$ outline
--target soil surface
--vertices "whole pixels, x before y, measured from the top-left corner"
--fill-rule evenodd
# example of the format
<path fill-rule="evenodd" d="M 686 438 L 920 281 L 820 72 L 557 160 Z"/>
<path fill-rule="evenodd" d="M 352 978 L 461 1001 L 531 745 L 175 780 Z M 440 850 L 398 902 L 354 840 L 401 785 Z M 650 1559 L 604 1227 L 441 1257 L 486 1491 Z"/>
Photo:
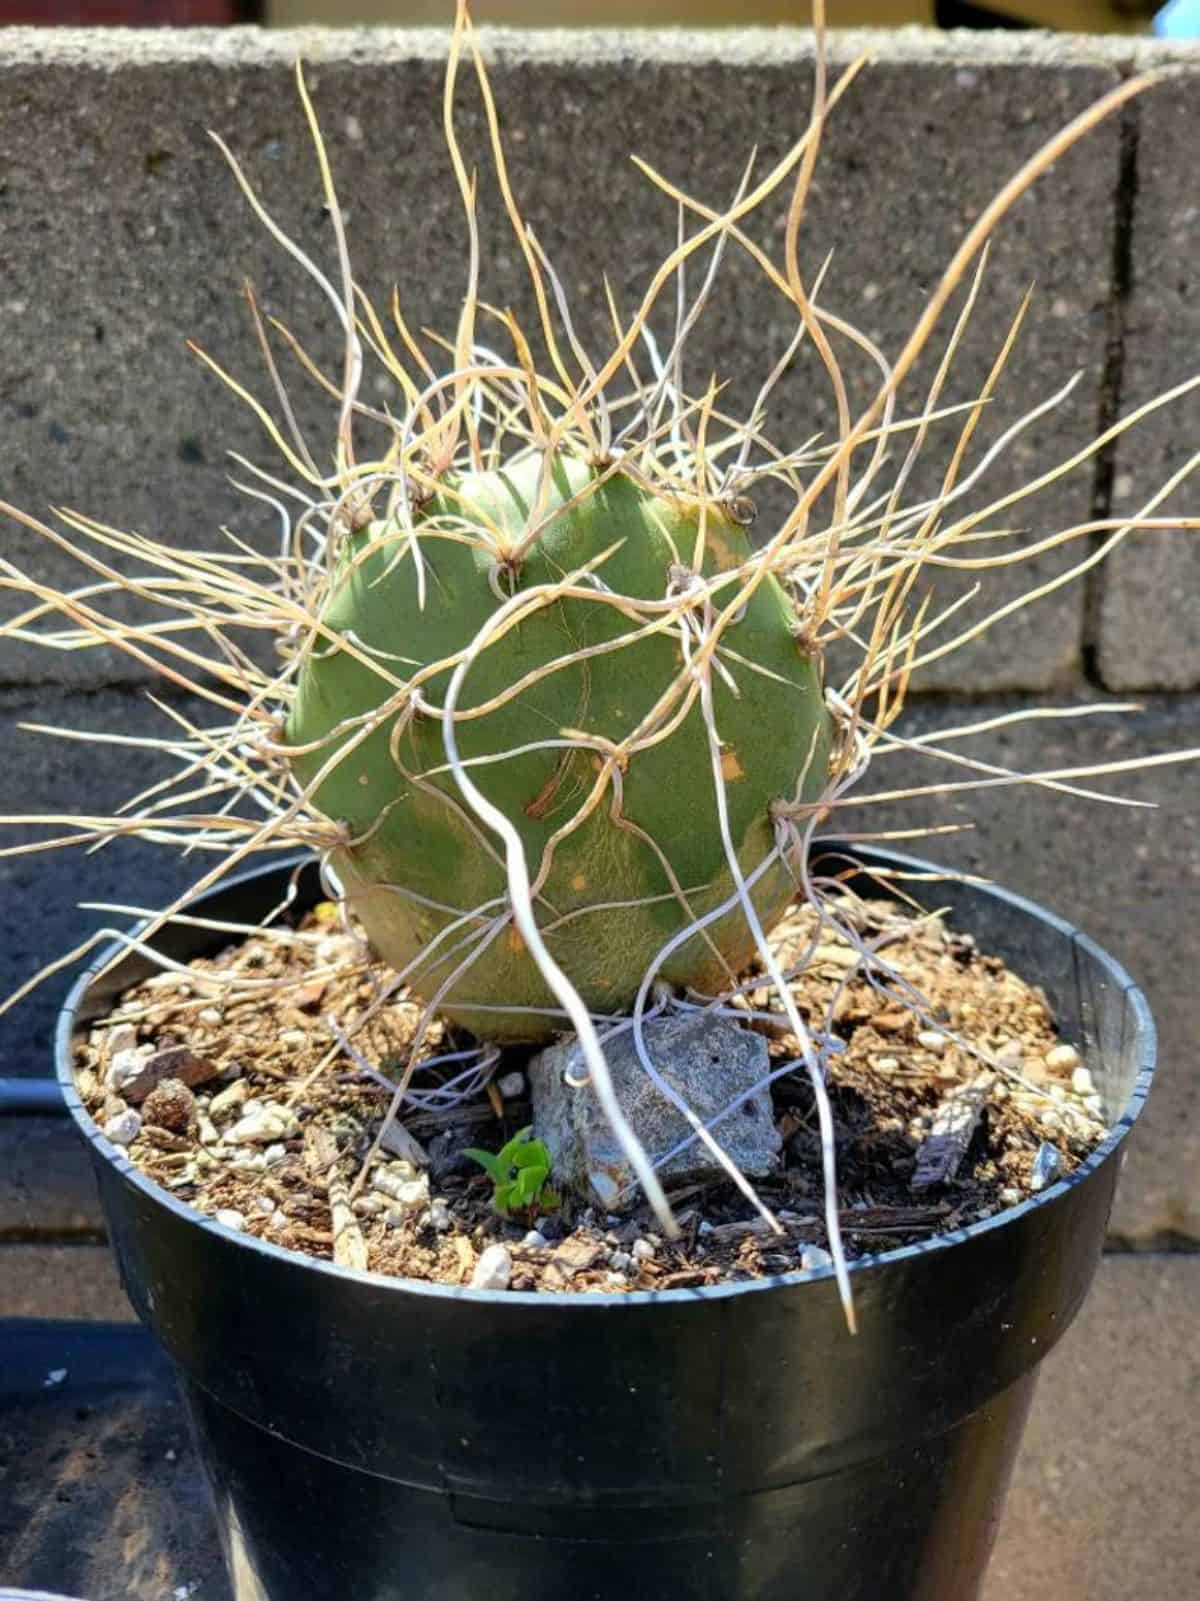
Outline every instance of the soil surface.
<path fill-rule="evenodd" d="M 771 1095 L 783 1148 L 777 1175 L 754 1186 L 773 1223 L 729 1182 L 718 1179 L 668 1191 L 683 1238 L 666 1242 L 647 1208 L 608 1216 L 569 1196 L 507 1219 L 494 1211 L 492 1182 L 464 1148 L 498 1149 L 530 1120 L 525 1049 L 505 1050 L 487 1085 L 447 1111 L 409 1109 L 371 1156 L 421 1012 L 415 1000 L 386 997 L 389 974 L 324 902 L 292 929 L 282 924 L 134 986 L 78 1043 L 76 1079 L 87 1109 L 144 1173 L 203 1214 L 283 1247 L 375 1272 L 454 1285 L 580 1293 L 694 1287 L 828 1265 L 821 1149 L 813 1091 L 803 1067 L 776 1080 Z M 948 1232 L 1017 1204 L 1078 1165 L 1105 1135 L 1106 1113 L 1076 1049 L 1059 1040 L 1044 995 L 937 917 L 911 915 L 894 902 L 866 902 L 855 910 L 859 938 L 879 944 L 895 976 L 887 986 L 867 981 L 854 946 L 798 907 L 771 937 L 785 967 L 811 947 L 811 958 L 792 990 L 806 1019 L 818 1024 L 832 1006 L 834 1038 L 844 1046 L 829 1057 L 828 1092 L 834 1117 L 841 1229 L 850 1260 Z M 799 1055 L 796 1041 L 768 1014 L 746 1021 L 768 1035 L 772 1058 L 782 1064 Z M 474 1042 L 435 1024 L 419 1047 L 421 1060 L 469 1049 Z M 463 1068 L 455 1063 L 416 1072 L 413 1088 L 432 1092 Z M 923 997 L 919 1015 L 894 997 L 898 978 Z M 748 991 L 736 1004 L 770 1014 L 766 988 Z"/>

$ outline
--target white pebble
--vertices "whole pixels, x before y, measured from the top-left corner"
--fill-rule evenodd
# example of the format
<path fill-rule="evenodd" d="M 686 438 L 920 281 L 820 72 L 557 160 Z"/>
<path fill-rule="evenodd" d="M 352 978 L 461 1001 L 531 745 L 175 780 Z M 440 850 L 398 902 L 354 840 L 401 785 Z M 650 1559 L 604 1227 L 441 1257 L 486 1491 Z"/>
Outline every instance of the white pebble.
<path fill-rule="evenodd" d="M 290 1049 L 296 1049 L 303 1048 L 307 1041 L 307 1036 L 303 1030 L 294 1029 L 284 1031 L 280 1034 L 279 1039 L 280 1044 Z"/>
<path fill-rule="evenodd" d="M 1091 1073 L 1084 1065 L 1073 1070 L 1071 1082 L 1073 1092 L 1079 1097 L 1087 1097 L 1095 1094 L 1095 1084 Z"/>
<path fill-rule="evenodd" d="M 234 1209 L 228 1208 L 218 1210 L 215 1215 L 216 1222 L 233 1231 L 239 1232 L 245 1229 L 245 1219 L 242 1213 Z"/>
<path fill-rule="evenodd" d="M 833 1267 L 833 1257 L 826 1249 L 814 1245 L 810 1245 L 803 1248 L 800 1258 L 801 1269 L 806 1272 Z"/>
<path fill-rule="evenodd" d="M 1017 1071 L 1021 1066 L 1024 1055 L 1024 1050 L 1020 1040 L 1008 1039 L 995 1051 L 995 1062 L 1002 1068 Z"/>
<path fill-rule="evenodd" d="M 223 1015 L 220 1010 L 214 1007 L 206 1007 L 198 1013 L 197 1020 L 200 1024 L 210 1027 L 217 1027 L 223 1022 Z"/>
<path fill-rule="evenodd" d="M 263 1167 L 272 1167 L 285 1159 L 287 1155 L 286 1147 L 282 1144 L 272 1144 L 262 1153 Z"/>
<path fill-rule="evenodd" d="M 1007 1187 L 1000 1191 L 1000 1200 L 1007 1206 L 1014 1206 L 1020 1203 L 1022 1199 L 1021 1192 L 1015 1188 Z"/>
<path fill-rule="evenodd" d="M 425 1175 L 415 1178 L 403 1178 L 385 1170 L 376 1172 L 372 1175 L 371 1184 L 372 1188 L 386 1195 L 395 1202 L 400 1216 L 410 1217 L 429 1207 L 429 1180 Z"/>
<path fill-rule="evenodd" d="M 139 1074 L 144 1063 L 152 1052 L 152 1047 L 138 1047 L 118 1050 L 112 1054 L 104 1076 L 105 1087 L 111 1092 L 118 1093 L 124 1085 Z"/>
<path fill-rule="evenodd" d="M 444 1200 L 434 1200 L 429 1209 L 429 1221 L 432 1228 L 439 1233 L 449 1232 L 453 1226 L 453 1220 L 448 1207 Z"/>
<path fill-rule="evenodd" d="M 502 1097 L 507 1100 L 518 1098 L 525 1092 L 525 1078 L 522 1072 L 512 1071 L 497 1080 L 497 1087 Z"/>
<path fill-rule="evenodd" d="M 108 1030 L 103 1040 L 105 1052 L 110 1061 L 119 1054 L 137 1048 L 137 1034 L 134 1025 L 128 1022 L 122 1022 Z"/>
<path fill-rule="evenodd" d="M 1046 1053 L 1044 1060 L 1048 1070 L 1054 1073 L 1064 1075 L 1071 1074 L 1081 1063 L 1080 1053 L 1073 1046 L 1064 1044 L 1055 1047 Z"/>
<path fill-rule="evenodd" d="M 220 1119 L 224 1114 L 233 1112 L 244 1106 L 248 1098 L 248 1087 L 244 1080 L 238 1079 L 214 1096 L 210 1104 L 210 1114 L 214 1120 Z"/>
<path fill-rule="evenodd" d="M 231 1144 L 253 1144 L 270 1145 L 293 1135 L 297 1129 L 296 1118 L 284 1109 L 263 1103 L 245 1114 L 224 1137 Z"/>
<path fill-rule="evenodd" d="M 936 1055 L 942 1055 L 947 1048 L 949 1042 L 946 1036 L 938 1031 L 930 1030 L 923 1030 L 918 1033 L 917 1038 L 918 1043 L 927 1050 Z"/>
<path fill-rule="evenodd" d="M 142 1129 L 142 1116 L 133 1109 L 126 1109 L 108 1118 L 103 1125 L 103 1134 L 116 1145 L 127 1146 L 136 1139 Z"/>
<path fill-rule="evenodd" d="M 1086 1097 L 1083 1103 L 1085 1110 L 1098 1120 L 1103 1121 L 1106 1115 L 1103 1099 L 1100 1095 L 1094 1094 Z"/>
<path fill-rule="evenodd" d="M 625 1272 L 621 1271 L 609 1271 L 606 1277 L 606 1283 L 609 1288 L 616 1289 L 623 1289 L 628 1287 L 629 1280 Z"/>
<path fill-rule="evenodd" d="M 616 1250 L 611 1253 L 608 1259 L 608 1265 L 617 1272 L 625 1273 L 634 1267 L 634 1258 L 632 1254 L 624 1251 Z"/>
<path fill-rule="evenodd" d="M 631 1253 L 633 1260 L 640 1262 L 645 1262 L 653 1259 L 655 1254 L 654 1248 L 648 1240 L 640 1238 L 633 1242 Z"/>
<path fill-rule="evenodd" d="M 507 1250 L 503 1245 L 495 1244 L 486 1248 L 477 1261 L 471 1278 L 471 1287 L 479 1290 L 501 1291 L 507 1289 L 511 1272 L 511 1259 Z"/>
<path fill-rule="evenodd" d="M 1062 1126 L 1062 1118 L 1058 1111 L 1052 1109 L 1048 1109 L 1040 1115 L 1040 1123 L 1047 1131 L 1058 1131 Z"/>
<path fill-rule="evenodd" d="M 314 954 L 319 965 L 334 965 L 354 960 L 358 953 L 356 941 L 351 937 L 343 935 L 334 935 L 321 939 L 316 945 Z"/>
<path fill-rule="evenodd" d="M 276 1202 L 270 1197 L 266 1195 L 260 1195 L 255 1198 L 254 1206 L 257 1212 L 264 1215 L 271 1215 L 276 1209 Z"/>
<path fill-rule="evenodd" d="M 530 1229 L 521 1240 L 521 1245 L 526 1248 L 535 1249 L 547 1248 L 549 1241 L 538 1229 Z"/>
<path fill-rule="evenodd" d="M 220 1137 L 219 1133 L 208 1114 L 202 1111 L 198 1115 L 198 1137 L 201 1144 L 205 1146 L 216 1144 Z"/>

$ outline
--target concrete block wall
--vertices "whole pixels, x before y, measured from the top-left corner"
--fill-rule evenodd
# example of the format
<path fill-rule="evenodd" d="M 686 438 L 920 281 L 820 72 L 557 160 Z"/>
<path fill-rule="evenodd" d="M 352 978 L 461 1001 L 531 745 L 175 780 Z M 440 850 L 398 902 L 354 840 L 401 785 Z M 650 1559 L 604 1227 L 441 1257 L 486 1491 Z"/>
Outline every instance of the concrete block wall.
<path fill-rule="evenodd" d="M 450 329 L 465 273 L 458 205 L 439 131 L 444 34 L 421 32 L 103 34 L 5 31 L 0 44 L 0 495 L 33 512 L 64 503 L 175 545 L 205 544 L 224 522 L 249 539 L 270 539 L 272 522 L 229 488 L 224 449 L 270 460 L 257 425 L 184 351 L 187 336 L 266 393 L 240 289 L 244 278 L 327 362 L 337 339 L 319 295 L 261 234 L 204 130 L 216 127 L 242 157 L 274 215 L 328 263 L 333 245 L 290 69 L 302 53 L 341 187 L 359 278 L 378 303 L 399 279 L 410 322 Z M 1163 81 L 1091 135 L 1022 200 L 1001 232 L 946 398 L 975 394 L 1028 284 L 1036 280 L 1035 304 L 980 436 L 988 441 L 1079 372 L 1072 394 L 996 464 L 988 493 L 1001 494 L 1076 451 L 1108 423 L 1200 370 L 1200 169 L 1193 152 L 1200 51 L 1025 34 L 941 35 L 915 31 L 835 37 L 837 66 L 867 47 L 874 59 L 834 114 L 805 229 L 807 267 L 835 251 L 823 298 L 895 354 L 957 241 L 1001 183 L 1064 122 L 1133 71 L 1163 66 Z M 1121 956 L 1148 992 L 1162 1029 L 1162 1078 L 1127 1168 L 1110 1238 L 1113 1253 L 1096 1307 L 1050 1367 L 996 1566 L 995 1601 L 1044 1595 L 1127 1601 L 1195 1589 L 1200 1550 L 1180 1519 L 1187 1450 L 1169 1460 L 1137 1445 L 1147 1478 L 1129 1478 L 1130 1431 L 1113 1424 L 1113 1455 L 1087 1422 L 1133 1408 L 1168 1431 L 1196 1367 L 1186 1308 L 1194 1305 L 1200 1222 L 1200 1113 L 1194 963 L 1200 924 L 1200 780 L 1182 766 L 1129 774 L 1111 787 L 1161 808 L 1130 813 L 1032 790 L 948 798 L 902 820 L 975 823 L 935 852 L 1053 905 Z M 630 148 L 713 204 L 733 194 L 752 144 L 762 173 L 803 129 L 811 101 L 811 39 L 799 31 L 733 34 L 490 34 L 487 42 L 516 191 L 573 297 L 578 330 L 594 350 L 606 344 L 602 272 L 628 309 L 673 238 L 674 210 L 627 162 Z M 1010 619 L 920 684 L 909 726 L 919 731 L 1031 705 L 1139 698 L 1142 711 L 1109 718 L 1029 722 L 992 737 L 991 759 L 1042 769 L 1200 745 L 1200 532 L 1131 537 L 1102 567 Z M 151 727 L 144 671 L 115 652 L 57 655 L 10 643 L 0 650 L 0 815 L 67 806 L 104 812 L 154 773 L 116 749 L 49 741 L 15 731 L 19 721 L 87 729 Z M 69 1284 L 101 1280 L 50 1269 L 102 1231 L 89 1180 L 66 1128 L 29 1121 L 0 1128 L 0 1286 L 8 1249 L 10 1303 L 35 1292 L 45 1310 L 69 1309 Z M 0 859 L 0 991 L 107 919 L 75 901 L 152 903 L 186 882 L 188 869 L 145 846 L 111 847 L 99 854 Z M 1200 398 L 1186 395 L 1036 498 L 1016 519 L 1028 536 L 1134 510 L 1200 447 Z M 793 329 L 749 262 L 729 256 L 724 297 L 700 326 L 689 360 L 699 384 L 715 369 L 743 408 Z M 500 223 L 475 96 L 461 95 L 460 128 L 482 178 L 485 280 L 492 300 L 530 315 L 516 251 Z M 0 1021 L 0 1075 L 44 1073 L 58 983 Z M 780 394 L 784 432 L 804 437 L 833 420 L 817 365 L 801 360 Z M 61 582 L 69 565 L 11 523 L 0 523 L 0 554 Z M 1103 1516 L 1146 1560 L 1100 1560 L 1101 1542 L 1074 1537 Z M 329 438 L 330 411 L 306 388 L 299 415 L 314 438 Z M 1050 581 L 1095 546 L 1094 540 L 1039 559 L 1037 576 Z M 1029 579 L 988 574 L 988 604 L 1016 595 Z M 1200 489 L 1182 488 L 1162 509 L 1200 515 Z M 1154 1362 L 1124 1368 L 1121 1353 L 1150 1344 Z M 917 372 L 918 388 L 932 375 L 940 344 Z M 887 782 L 917 773 L 902 757 Z"/>

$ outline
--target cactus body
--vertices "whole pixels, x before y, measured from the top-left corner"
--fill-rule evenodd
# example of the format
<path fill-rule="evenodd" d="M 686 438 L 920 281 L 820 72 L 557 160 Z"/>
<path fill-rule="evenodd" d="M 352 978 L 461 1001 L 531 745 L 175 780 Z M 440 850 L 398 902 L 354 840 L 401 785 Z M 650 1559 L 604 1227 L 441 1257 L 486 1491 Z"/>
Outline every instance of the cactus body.
<path fill-rule="evenodd" d="M 376 949 L 397 971 L 411 967 L 413 988 L 426 999 L 486 936 L 489 921 L 504 910 L 507 884 L 499 842 L 470 813 L 447 766 L 440 718 L 425 713 L 397 729 L 398 710 L 380 715 L 368 737 L 351 751 L 354 732 L 424 666 L 452 661 L 497 612 L 495 551 L 520 541 L 536 499 L 541 458 L 529 454 L 501 470 L 461 476 L 421 509 L 415 520 L 427 591 L 421 607 L 414 551 L 373 524 L 349 540 L 322 622 L 375 657 L 393 677 L 392 684 L 348 651 L 319 641 L 302 666 L 286 736 L 292 746 L 324 743 L 291 759 L 305 785 L 326 770 L 313 798 L 323 814 L 345 824 L 355 843 L 334 853 L 333 865 Z M 718 826 L 711 738 L 696 704 L 664 739 L 632 754 L 620 778 L 620 821 L 613 818 L 612 784 L 586 820 L 557 844 L 535 907 L 548 948 L 593 1011 L 612 1015 L 630 1007 L 649 964 L 672 935 L 726 899 L 735 889 Z M 572 661 L 582 649 L 635 634 L 640 622 L 597 596 L 558 598 L 487 644 L 465 676 L 455 725 L 459 750 L 480 790 L 518 827 L 533 878 L 548 842 L 586 800 L 603 762 L 595 748 L 537 749 L 486 764 L 473 760 L 578 730 L 619 744 L 639 724 L 684 667 L 680 640 L 668 630 L 633 639 L 610 652 Z M 731 834 L 744 874 L 773 850 L 772 800 L 818 797 L 826 781 L 831 737 L 817 669 L 792 637 L 793 611 L 780 585 L 767 577 L 723 642 L 762 671 L 725 659 L 739 694 L 714 677 L 714 705 Z M 561 581 L 616 545 L 598 571 L 611 592 L 650 601 L 663 600 L 672 577 L 693 561 L 701 517 L 699 506 L 652 492 L 618 472 L 604 478 L 575 458 L 558 457 L 551 476 L 549 510 L 589 492 L 551 518 L 509 581 L 513 594 Z M 555 1003 L 513 925 L 504 925 L 439 1003 L 441 1013 L 486 1038 L 545 1039 L 560 1026 L 553 1015 L 485 1010 L 489 1007 L 552 1008 Z M 661 972 L 670 981 L 708 989 L 752 959 L 755 947 L 743 912 L 736 908 L 676 950 Z M 704 575 L 740 568 L 751 552 L 743 530 L 710 504 L 705 513 Z M 766 926 L 781 916 L 794 887 L 782 862 L 755 884 L 754 902 Z M 547 662 L 567 661 L 478 718 L 468 715 Z M 453 669 L 445 665 L 420 685 L 427 703 L 441 708 Z M 443 536 L 465 520 L 486 532 L 486 548 Z M 438 941 L 454 912 L 481 915 Z"/>

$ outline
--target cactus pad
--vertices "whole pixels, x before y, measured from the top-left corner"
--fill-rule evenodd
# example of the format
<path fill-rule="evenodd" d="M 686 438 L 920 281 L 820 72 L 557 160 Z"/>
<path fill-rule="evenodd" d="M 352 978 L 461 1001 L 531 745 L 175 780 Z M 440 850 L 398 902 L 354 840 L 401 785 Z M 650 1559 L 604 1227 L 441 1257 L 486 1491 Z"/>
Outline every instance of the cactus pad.
<path fill-rule="evenodd" d="M 293 769 L 323 814 L 342 825 L 346 840 L 331 862 L 378 953 L 428 1001 L 438 996 L 441 1013 L 483 1037 L 541 1040 L 561 1027 L 550 992 L 507 914 L 507 881 L 499 842 L 468 808 L 447 763 L 440 713 L 455 664 L 511 595 L 533 594 L 530 611 L 488 637 L 464 677 L 454 724 L 459 755 L 479 789 L 518 828 L 535 885 L 536 918 L 549 950 L 594 1013 L 616 1014 L 630 1008 L 644 974 L 666 942 L 735 891 L 718 820 L 713 741 L 688 675 L 679 615 L 653 607 L 686 580 L 701 540 L 710 618 L 737 598 L 751 551 L 744 530 L 719 508 L 655 492 L 630 476 L 560 455 L 543 483 L 540 456 L 530 453 L 500 469 L 448 478 L 414 516 L 415 534 L 376 521 L 347 539 L 321 619 L 326 632 L 306 653 L 287 730 Z M 748 876 L 774 849 L 772 801 L 817 798 L 826 784 L 831 734 L 817 667 L 793 636 L 793 610 L 779 583 L 763 577 L 722 633 L 712 701 L 731 840 Z M 661 973 L 668 981 L 709 989 L 750 962 L 756 944 L 737 907 L 676 948 Z M 753 886 L 756 909 L 767 926 L 781 915 L 794 889 L 786 867 L 779 861 Z M 595 574 L 537 605 L 536 592 L 590 566 Z M 605 755 L 633 737 L 634 749 L 605 771 Z M 515 563 L 505 563 L 530 529 L 531 516 L 539 530 Z M 636 749 L 638 733 L 660 737 Z M 592 810 L 568 828 L 591 796 Z"/>

